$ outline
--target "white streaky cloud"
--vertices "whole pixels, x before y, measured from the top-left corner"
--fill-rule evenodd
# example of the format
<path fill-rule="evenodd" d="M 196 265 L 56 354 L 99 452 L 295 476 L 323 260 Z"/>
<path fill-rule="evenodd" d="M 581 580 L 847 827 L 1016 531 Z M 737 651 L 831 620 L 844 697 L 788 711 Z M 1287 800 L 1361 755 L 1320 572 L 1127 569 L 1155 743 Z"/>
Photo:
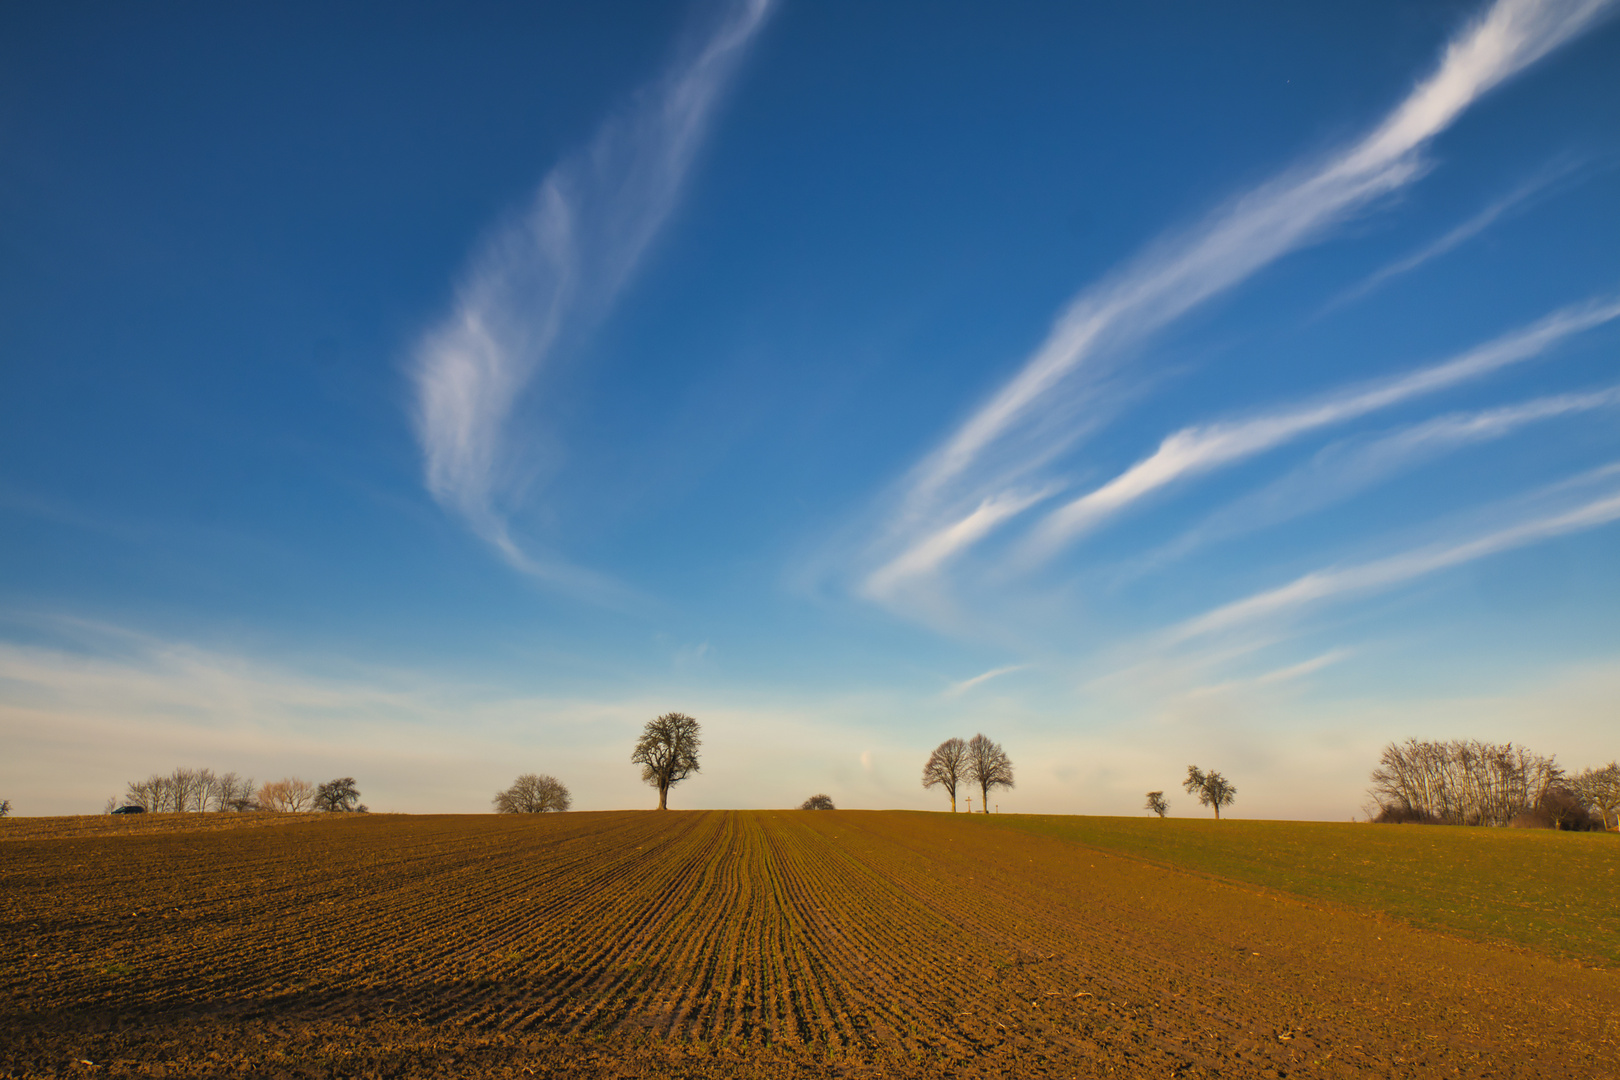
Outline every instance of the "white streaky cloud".
<path fill-rule="evenodd" d="M 1190 698 L 1204 697 L 1269 686 L 1293 681 L 1307 676 L 1339 662 L 1351 655 L 1351 649 L 1334 649 L 1301 662 L 1276 669 L 1248 678 L 1228 680 L 1220 683 L 1195 687 L 1183 696 Z"/>
<path fill-rule="evenodd" d="M 948 697 L 956 697 L 975 687 L 998 677 L 1016 672 L 1030 669 L 1034 665 L 1028 664 L 1014 664 L 993 669 L 970 678 L 953 684 L 945 690 L 943 696 Z"/>
<path fill-rule="evenodd" d="M 1537 195 L 1575 170 L 1575 164 L 1563 163 L 1542 170 L 1526 182 L 1422 248 L 1377 270 L 1327 304 L 1323 309 L 1324 313 L 1347 305 L 1375 291 L 1394 278 L 1405 274 L 1457 248 L 1511 212 L 1522 209 Z"/>
<path fill-rule="evenodd" d="M 1620 317 L 1620 298 L 1609 298 L 1557 311 L 1530 326 L 1508 333 L 1443 363 L 1343 391 L 1309 404 L 1239 422 L 1183 429 L 1166 438 L 1155 453 L 1107 483 L 1053 511 L 1037 526 L 1023 548 L 1020 560 L 1025 566 L 1042 560 L 1139 499 L 1175 481 L 1248 458 L 1320 428 L 1354 419 L 1539 356 L 1564 338 Z M 1497 424 L 1513 422 L 1505 416 Z"/>
<path fill-rule="evenodd" d="M 1592 25 L 1613 0 L 1497 0 L 1449 42 L 1434 73 L 1417 85 L 1389 115 L 1360 140 L 1311 164 L 1294 168 L 1229 202 L 1197 227 L 1157 243 L 1111 277 L 1081 292 L 1058 316 L 1041 345 L 1026 359 L 1020 371 L 912 470 L 894 530 L 937 530 L 941 505 L 958 507 L 993 500 L 995 491 L 1048 464 L 1074 437 L 1068 420 L 1077 410 L 1075 376 L 1087 364 L 1146 337 L 1201 303 L 1233 287 L 1282 256 L 1323 235 L 1328 228 L 1377 199 L 1398 190 L 1425 171 L 1421 150 L 1478 98 Z"/>
<path fill-rule="evenodd" d="M 870 574 L 864 582 L 863 591 L 871 598 L 886 602 L 893 602 L 907 583 L 936 574 L 952 558 L 966 550 L 1001 524 L 1054 494 L 1058 488 L 1048 487 L 1036 491 L 1000 493 L 987 498 L 966 515 L 921 538 L 905 551 Z"/>
<path fill-rule="evenodd" d="M 604 123 L 587 146 L 558 164 L 544 177 L 527 211 L 500 226 L 477 250 L 457 286 L 451 312 L 419 339 L 411 359 L 416 431 L 423 452 L 426 487 L 441 505 L 459 515 L 515 568 L 553 584 L 587 592 L 603 588 L 603 580 L 553 557 L 527 554 L 511 534 L 503 501 L 515 495 L 521 463 L 512 460 L 511 431 L 513 411 L 538 374 L 561 351 L 576 343 L 605 313 L 673 209 L 716 104 L 732 72 L 765 19 L 771 0 L 737 0 L 706 39 L 684 53 L 662 79 L 640 91 L 625 111 Z"/>
<path fill-rule="evenodd" d="M 1233 629 L 1346 595 L 1370 592 L 1392 587 L 1422 576 L 1544 540 L 1609 524 L 1620 518 L 1620 493 L 1611 492 L 1569 511 L 1526 521 L 1462 543 L 1429 547 L 1354 566 L 1311 572 L 1288 584 L 1221 607 L 1181 624 L 1167 636 L 1174 643 Z"/>
<path fill-rule="evenodd" d="M 1253 532 L 1315 511 L 1356 494 L 1398 473 L 1464 447 L 1506 437 L 1531 424 L 1620 405 L 1620 386 L 1592 392 L 1555 395 L 1491 409 L 1444 415 L 1370 439 L 1358 439 L 1329 446 L 1310 461 L 1258 491 L 1238 499 L 1147 559 L 1154 566 L 1183 556 L 1204 544 Z"/>

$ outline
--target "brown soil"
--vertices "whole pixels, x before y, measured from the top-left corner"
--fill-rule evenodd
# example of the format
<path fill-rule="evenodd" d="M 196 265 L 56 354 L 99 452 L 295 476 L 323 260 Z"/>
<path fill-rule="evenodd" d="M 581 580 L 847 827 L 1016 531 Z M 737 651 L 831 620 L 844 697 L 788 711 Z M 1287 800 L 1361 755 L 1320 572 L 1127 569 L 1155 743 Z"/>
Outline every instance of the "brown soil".
<path fill-rule="evenodd" d="M 790 812 L 582 813 L 533 817 L 332 817 L 291 827 L 187 831 L 140 821 L 118 834 L 11 840 L 0 851 L 0 1076 L 1030 1076 L 1323 1076 L 1604 1077 L 1620 1062 L 1620 973 L 1436 933 L 1157 866 L 1060 839 L 993 828 L 961 814 Z"/>

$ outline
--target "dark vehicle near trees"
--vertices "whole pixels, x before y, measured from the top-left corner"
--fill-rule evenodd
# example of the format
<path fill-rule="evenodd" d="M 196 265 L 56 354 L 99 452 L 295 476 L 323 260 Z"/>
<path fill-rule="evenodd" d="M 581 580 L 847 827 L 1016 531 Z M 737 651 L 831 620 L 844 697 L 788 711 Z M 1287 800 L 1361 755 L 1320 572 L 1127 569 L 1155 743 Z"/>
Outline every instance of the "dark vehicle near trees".
<path fill-rule="evenodd" d="M 146 813 L 146 808 L 139 805 L 125 805 L 115 808 L 110 812 L 115 815 L 134 814 Z"/>

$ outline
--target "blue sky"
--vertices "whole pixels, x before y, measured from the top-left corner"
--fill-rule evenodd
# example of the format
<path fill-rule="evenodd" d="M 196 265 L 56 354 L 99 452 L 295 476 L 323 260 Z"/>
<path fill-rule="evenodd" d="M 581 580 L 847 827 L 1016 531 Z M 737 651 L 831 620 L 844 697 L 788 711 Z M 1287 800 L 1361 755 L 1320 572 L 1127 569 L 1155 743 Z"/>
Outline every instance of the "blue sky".
<path fill-rule="evenodd" d="M 478 811 L 520 771 L 558 774 L 583 810 L 652 804 L 627 756 L 642 721 L 676 708 L 705 722 L 705 769 L 672 796 L 672 806 L 782 806 L 821 790 L 850 807 L 937 807 L 915 778 L 932 745 L 981 730 L 1004 743 L 1019 772 L 1002 810 L 1129 814 L 1178 781 L 1193 762 L 1235 781 L 1238 816 L 1349 818 L 1382 743 L 1409 735 L 1520 740 L 1576 769 L 1614 758 L 1620 665 L 1620 29 L 1610 2 L 1563 0 L 1428 4 L 859 5 L 707 0 L 684 6 L 10 5 L 0 20 L 0 616 L 0 791 L 23 813 L 93 812 L 128 779 L 186 764 L 274 777 L 355 775 L 374 809 Z"/>

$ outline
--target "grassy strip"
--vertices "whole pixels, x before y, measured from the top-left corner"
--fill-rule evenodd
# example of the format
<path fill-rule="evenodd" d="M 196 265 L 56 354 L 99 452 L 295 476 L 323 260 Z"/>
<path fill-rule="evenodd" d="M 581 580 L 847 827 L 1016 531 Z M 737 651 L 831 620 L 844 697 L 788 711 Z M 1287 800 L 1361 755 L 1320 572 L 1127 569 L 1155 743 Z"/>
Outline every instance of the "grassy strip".
<path fill-rule="evenodd" d="M 1048 835 L 1182 869 L 1402 919 L 1413 924 L 1484 941 L 1507 943 L 1597 966 L 1620 968 L 1620 837 L 1610 834 L 1425 826 L 1384 826 L 1336 823 L 1018 815 L 992 815 L 984 819 L 991 826 Z"/>

